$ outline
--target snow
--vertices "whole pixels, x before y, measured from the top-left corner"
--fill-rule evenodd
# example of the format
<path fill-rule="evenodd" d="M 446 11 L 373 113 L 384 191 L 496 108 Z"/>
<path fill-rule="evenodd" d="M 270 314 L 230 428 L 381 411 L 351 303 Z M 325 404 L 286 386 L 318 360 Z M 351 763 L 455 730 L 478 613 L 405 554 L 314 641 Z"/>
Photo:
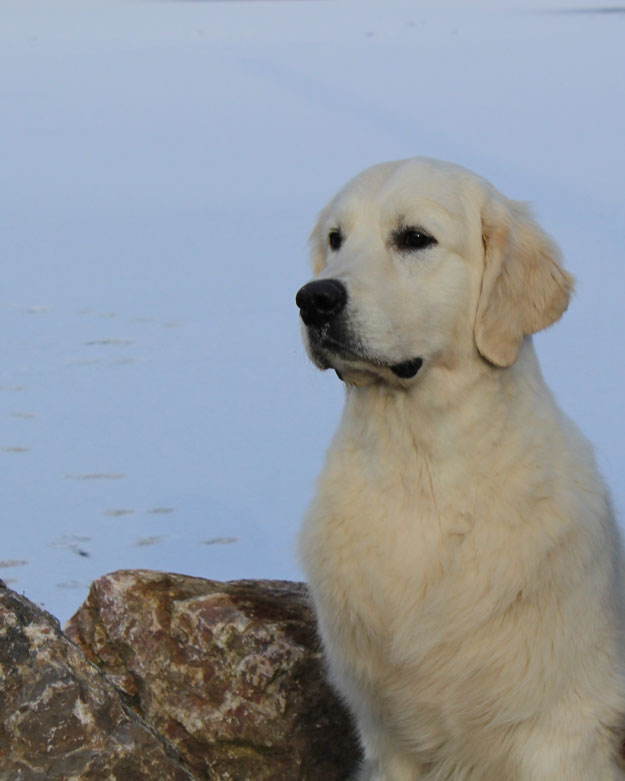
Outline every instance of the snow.
<path fill-rule="evenodd" d="M 536 339 L 546 377 L 563 405 L 594 443 L 621 519 L 625 517 L 623 382 L 624 378 L 625 178 L 624 13 L 590 0 L 516 2 L 300 1 L 200 2 L 141 0 L 3 0 L 0 10 L 0 145 L 3 161 L 0 170 L 0 463 L 3 531 L 0 576 L 65 621 L 78 606 L 95 576 L 124 567 L 149 567 L 220 579 L 247 577 L 300 578 L 294 540 L 342 403 L 342 388 L 333 373 L 318 373 L 308 362 L 301 347 L 294 293 L 308 278 L 306 239 L 317 210 L 346 180 L 371 163 L 419 154 L 453 160 L 488 177 L 508 196 L 532 201 L 543 225 L 557 239 L 578 282 L 576 298 L 561 324 Z"/>

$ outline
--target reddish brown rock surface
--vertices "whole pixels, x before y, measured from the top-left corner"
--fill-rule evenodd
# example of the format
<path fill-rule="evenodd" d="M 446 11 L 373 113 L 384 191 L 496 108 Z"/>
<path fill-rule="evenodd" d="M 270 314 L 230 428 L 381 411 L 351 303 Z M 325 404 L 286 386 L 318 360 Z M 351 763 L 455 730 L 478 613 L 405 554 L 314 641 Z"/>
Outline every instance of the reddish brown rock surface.
<path fill-rule="evenodd" d="M 358 752 L 346 712 L 325 683 L 313 616 L 304 584 L 279 581 L 237 581 L 226 583 L 147 571 L 122 571 L 100 578 L 92 586 L 88 599 L 67 625 L 66 632 L 151 727 L 177 749 L 195 778 L 240 781 L 345 781 L 356 767 Z"/>
<path fill-rule="evenodd" d="M 39 779 L 88 779 L 92 781 L 129 781 L 137 779 L 152 779 L 160 781 L 190 781 L 193 777 L 167 743 L 124 703 L 120 694 L 86 658 L 84 654 L 62 635 L 57 620 L 0 582 L 0 780 L 5 781 L 35 781 Z"/>

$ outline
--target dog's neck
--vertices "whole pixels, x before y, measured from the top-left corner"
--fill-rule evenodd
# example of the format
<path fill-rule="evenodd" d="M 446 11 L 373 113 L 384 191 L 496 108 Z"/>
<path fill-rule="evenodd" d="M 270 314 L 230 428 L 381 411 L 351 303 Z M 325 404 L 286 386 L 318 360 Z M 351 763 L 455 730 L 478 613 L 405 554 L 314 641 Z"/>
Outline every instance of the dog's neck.
<path fill-rule="evenodd" d="M 472 359 L 465 365 L 424 367 L 422 376 L 418 376 L 407 388 L 400 388 L 381 382 L 359 385 L 347 385 L 345 417 L 349 424 L 341 428 L 352 437 L 358 437 L 361 441 L 352 445 L 373 448 L 376 441 L 393 448 L 404 447 L 409 451 L 418 450 L 427 460 L 448 462 L 460 456 L 471 458 L 470 453 L 458 454 L 457 442 L 472 442 L 476 452 L 496 452 L 496 446 L 507 430 L 515 431 L 514 421 L 533 419 L 532 407 L 544 409 L 544 403 L 555 406 L 540 371 L 531 338 L 527 338 L 515 363 L 507 368 L 497 368 L 481 360 Z M 540 431 L 529 431 L 526 423 L 521 426 L 525 438 L 541 435 Z"/>

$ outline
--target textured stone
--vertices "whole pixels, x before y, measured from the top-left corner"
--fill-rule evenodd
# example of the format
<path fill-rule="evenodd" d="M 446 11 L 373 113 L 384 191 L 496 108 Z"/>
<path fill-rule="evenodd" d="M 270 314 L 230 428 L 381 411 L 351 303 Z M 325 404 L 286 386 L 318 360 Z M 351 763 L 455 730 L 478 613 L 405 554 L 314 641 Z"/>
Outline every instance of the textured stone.
<path fill-rule="evenodd" d="M 6 588 L 0 580 L 0 780 L 5 781 L 35 781 L 39 779 L 88 779 L 92 781 L 155 779 L 162 781 L 188 781 L 194 777 L 184 766 L 173 749 L 133 711 L 125 705 L 120 694 L 78 648 L 63 636 L 56 620 L 23 597 Z"/>
<path fill-rule="evenodd" d="M 88 599 L 67 625 L 66 632 L 124 695 L 141 717 L 178 750 L 197 778 L 242 781 L 346 781 L 357 763 L 358 751 L 347 714 L 325 682 L 313 616 L 305 584 L 280 581 L 237 581 L 226 583 L 147 571 L 124 571 L 102 577 L 92 585 Z"/>

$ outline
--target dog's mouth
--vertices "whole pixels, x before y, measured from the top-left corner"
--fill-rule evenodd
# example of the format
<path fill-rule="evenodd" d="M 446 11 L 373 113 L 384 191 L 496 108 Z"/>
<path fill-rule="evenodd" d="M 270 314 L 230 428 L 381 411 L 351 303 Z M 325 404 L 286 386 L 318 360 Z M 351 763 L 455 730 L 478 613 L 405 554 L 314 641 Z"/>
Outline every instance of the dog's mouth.
<path fill-rule="evenodd" d="M 346 340 L 335 338 L 326 332 L 314 334 L 309 328 L 309 343 L 313 360 L 320 369 L 334 369 L 339 379 L 345 380 L 350 371 L 364 372 L 368 371 L 379 372 L 390 371 L 396 377 L 403 380 L 408 380 L 415 377 L 423 365 L 423 358 L 417 357 L 397 363 L 388 363 L 376 356 L 370 354 L 363 346 L 352 339 Z"/>
<path fill-rule="evenodd" d="M 419 357 L 413 359 L 389 366 L 390 370 L 398 377 L 402 379 L 410 379 L 417 374 L 423 363 L 423 359 Z"/>

